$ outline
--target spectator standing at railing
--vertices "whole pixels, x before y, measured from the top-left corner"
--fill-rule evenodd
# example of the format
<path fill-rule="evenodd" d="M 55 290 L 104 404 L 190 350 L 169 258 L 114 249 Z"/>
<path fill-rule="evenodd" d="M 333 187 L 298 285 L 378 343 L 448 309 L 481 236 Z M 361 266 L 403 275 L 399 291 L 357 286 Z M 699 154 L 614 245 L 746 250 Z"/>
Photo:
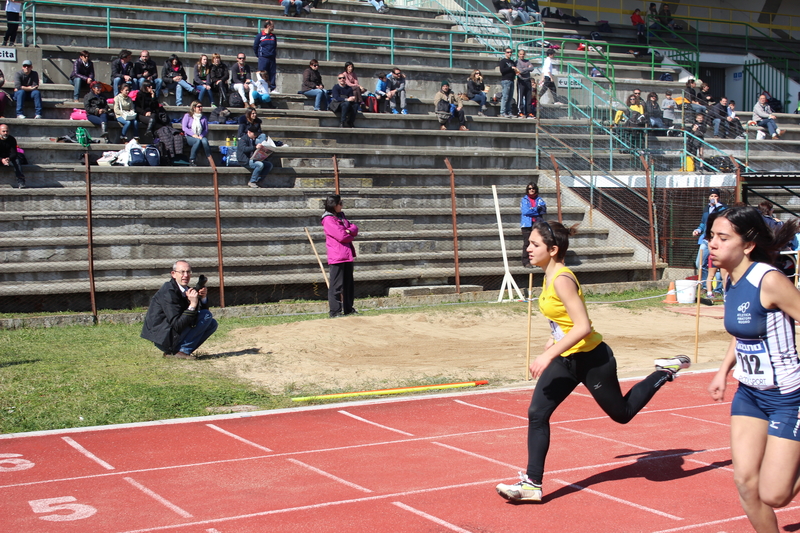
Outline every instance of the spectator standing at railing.
<path fill-rule="evenodd" d="M 502 117 L 509 118 L 513 118 L 511 107 L 511 103 L 514 93 L 514 81 L 516 76 L 519 72 L 515 61 L 512 56 L 513 52 L 511 48 L 504 49 L 504 56 L 499 61 L 499 68 L 501 76 L 501 100 L 500 113 Z"/>
<path fill-rule="evenodd" d="M 276 64 L 277 46 L 277 38 L 274 32 L 274 22 L 268 19 L 264 24 L 263 28 L 260 34 L 256 36 L 253 46 L 254 53 L 258 59 L 258 71 L 265 71 L 267 75 L 270 93 L 277 93 L 276 87 L 276 76 L 277 68 Z"/>
<path fill-rule="evenodd" d="M 133 89 L 139 88 L 133 74 L 133 65 L 131 61 L 132 52 L 124 49 L 119 52 L 118 58 L 114 59 L 111 64 L 111 78 L 114 96 L 118 95 L 120 84 L 128 84 Z"/>
<path fill-rule="evenodd" d="M 387 96 L 392 114 L 407 114 L 406 101 L 406 75 L 397 67 L 393 67 L 392 71 L 387 77 Z"/>
<path fill-rule="evenodd" d="M 309 63 L 309 67 L 304 70 L 300 93 L 308 97 L 314 98 L 314 111 L 326 111 L 328 108 L 328 98 L 319 69 L 319 64 L 317 59 L 312 59 Z"/>
<path fill-rule="evenodd" d="M 4 124 L 0 124 L 0 165 L 13 168 L 17 179 L 17 188 L 21 189 L 26 187 L 25 177 L 22 171 L 20 162 L 18 156 L 18 147 L 16 139 L 10 135 L 8 125 Z"/>
<path fill-rule="evenodd" d="M 483 116 L 487 108 L 486 105 L 487 100 L 486 89 L 480 70 L 474 70 L 467 80 L 467 94 L 470 100 L 474 101 L 480 105 L 480 109 L 478 113 L 479 116 Z"/>
<path fill-rule="evenodd" d="M 530 61 L 526 57 L 526 51 L 521 48 L 518 52 L 518 57 L 516 62 L 516 66 L 518 70 L 517 79 L 517 104 L 519 117 L 535 118 L 531 107 L 532 85 L 531 74 L 534 68 Z"/>
<path fill-rule="evenodd" d="M 156 63 L 150 57 L 149 50 L 142 50 L 139 57 L 133 66 L 133 74 L 137 81 L 137 86 L 141 89 L 143 81 L 148 81 L 153 84 L 154 89 L 157 95 L 161 95 L 163 84 L 163 80 L 158 75 L 158 69 Z"/>
<path fill-rule="evenodd" d="M 666 127 L 669 128 L 673 126 L 675 120 L 677 120 L 676 111 L 678 107 L 676 102 L 672 97 L 672 91 L 670 90 L 665 91 L 665 96 L 661 103 L 661 108 L 663 112 L 663 121 Z"/>
<path fill-rule="evenodd" d="M 7 30 L 4 36 L 2 46 L 15 46 L 19 25 L 22 2 L 15 0 L 7 0 L 5 9 L 7 22 Z"/>
<path fill-rule="evenodd" d="M 22 71 L 15 72 L 14 91 L 14 98 L 16 102 L 16 115 L 18 119 L 22 119 L 26 118 L 23 112 L 24 104 L 29 97 L 33 100 L 35 109 L 35 119 L 42 119 L 42 102 L 40 93 L 38 89 L 39 85 L 39 77 L 37 72 L 32 69 L 32 63 L 29 59 L 22 62 Z"/>
<path fill-rule="evenodd" d="M 767 102 L 767 97 L 763 94 L 759 96 L 758 101 L 755 105 L 753 111 L 753 119 L 759 127 L 767 128 L 772 139 L 775 140 L 780 139 L 780 137 L 785 131 L 777 128 L 776 119 L 771 108 Z"/>
<path fill-rule="evenodd" d="M 162 80 L 164 89 L 169 90 L 175 90 L 176 98 L 176 105 L 182 106 L 183 90 L 192 93 L 194 88 L 187 80 L 187 74 L 179 58 L 176 54 L 172 54 L 165 63 L 162 69 Z"/>
<path fill-rule="evenodd" d="M 79 53 L 79 58 L 74 61 L 70 79 L 74 87 L 73 94 L 73 100 L 78 102 L 81 87 L 84 83 L 89 89 L 95 78 L 95 71 L 93 63 L 90 59 L 90 53 L 85 50 Z"/>
<path fill-rule="evenodd" d="M 245 64 L 246 56 L 243 52 L 237 53 L 237 62 L 230 70 L 230 78 L 232 90 L 237 92 L 242 99 L 243 105 L 246 107 L 248 103 L 253 107 L 254 101 L 250 94 L 252 82 L 252 73 L 249 65 Z"/>

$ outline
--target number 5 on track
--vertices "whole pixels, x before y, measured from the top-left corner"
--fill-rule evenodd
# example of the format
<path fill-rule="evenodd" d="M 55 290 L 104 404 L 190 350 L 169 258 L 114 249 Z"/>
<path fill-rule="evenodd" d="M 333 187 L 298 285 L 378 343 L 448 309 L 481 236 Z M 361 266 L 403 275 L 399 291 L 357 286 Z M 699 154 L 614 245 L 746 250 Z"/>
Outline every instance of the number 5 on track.
<path fill-rule="evenodd" d="M 51 513 L 61 510 L 69 510 L 70 514 L 51 514 L 50 515 L 37 517 L 43 520 L 55 522 L 64 521 L 70 521 L 84 519 L 93 515 L 98 511 L 93 507 L 88 505 L 75 503 L 67 503 L 76 501 L 76 498 L 71 496 L 34 500 L 28 502 L 34 513 Z"/>

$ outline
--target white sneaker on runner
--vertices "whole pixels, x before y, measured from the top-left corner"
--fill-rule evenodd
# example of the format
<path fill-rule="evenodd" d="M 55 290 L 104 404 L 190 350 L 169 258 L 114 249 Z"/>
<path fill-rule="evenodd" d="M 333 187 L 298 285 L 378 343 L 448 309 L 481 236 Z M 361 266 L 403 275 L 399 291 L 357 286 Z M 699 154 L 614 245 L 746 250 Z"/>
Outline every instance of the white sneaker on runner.
<path fill-rule="evenodd" d="M 541 501 L 542 497 L 542 487 L 533 483 L 527 476 L 525 472 L 519 472 L 520 481 L 514 484 L 505 484 L 501 483 L 496 486 L 496 491 L 504 498 L 510 501 Z"/>
<path fill-rule="evenodd" d="M 688 369 L 691 365 L 691 361 L 689 357 L 685 355 L 679 355 L 675 357 L 664 359 L 658 359 L 654 361 L 655 366 L 657 370 L 664 370 L 670 372 L 669 380 L 671 381 L 678 372 L 683 369 Z"/>

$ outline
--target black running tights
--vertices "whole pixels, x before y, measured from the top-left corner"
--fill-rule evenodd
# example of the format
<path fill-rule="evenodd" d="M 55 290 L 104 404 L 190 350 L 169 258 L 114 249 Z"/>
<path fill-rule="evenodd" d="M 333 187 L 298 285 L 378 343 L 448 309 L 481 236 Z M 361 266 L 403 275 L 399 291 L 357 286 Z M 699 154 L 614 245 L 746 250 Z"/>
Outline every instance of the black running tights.
<path fill-rule="evenodd" d="M 650 400 L 669 377 L 668 372 L 657 370 L 636 385 L 623 397 L 616 372 L 616 361 L 610 348 L 603 342 L 591 351 L 578 353 L 565 357 L 558 357 L 548 366 L 540 377 L 535 388 L 528 413 L 529 424 L 528 431 L 528 464 L 526 473 L 533 482 L 541 482 L 544 472 L 544 465 L 550 442 L 550 417 L 555 410 L 581 382 L 583 383 L 604 412 L 615 421 L 622 424 L 629 422 Z"/>

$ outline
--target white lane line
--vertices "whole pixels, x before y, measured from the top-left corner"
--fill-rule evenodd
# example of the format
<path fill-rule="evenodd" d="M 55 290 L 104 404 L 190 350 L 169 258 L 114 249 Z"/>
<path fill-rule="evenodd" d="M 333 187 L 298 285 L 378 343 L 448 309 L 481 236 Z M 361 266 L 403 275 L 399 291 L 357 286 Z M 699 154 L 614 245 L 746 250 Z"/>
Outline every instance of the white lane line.
<path fill-rule="evenodd" d="M 419 516 L 458 533 L 472 533 L 467 530 L 463 529 L 441 519 L 429 514 L 411 507 L 400 502 L 392 502 L 392 504 Z"/>
<path fill-rule="evenodd" d="M 266 452 L 272 452 L 272 450 L 248 440 L 235 434 L 225 430 L 213 424 L 206 424 L 206 426 L 228 436 L 229 436 L 239 441 L 249 445 Z"/>
<path fill-rule="evenodd" d="M 502 466 L 508 467 L 514 469 L 519 470 L 519 467 L 487 457 L 482 455 L 438 442 L 432 442 L 432 444 L 451 450 L 470 456 L 481 459 L 488 462 Z"/>
<path fill-rule="evenodd" d="M 703 528 L 714 525 L 727 523 L 735 521 L 747 520 L 746 514 L 733 517 L 700 523 L 693 524 L 671 529 L 657 531 L 652 533 L 670 533 L 682 531 L 687 531 L 692 529 Z M 775 513 L 779 513 L 796 510 L 800 509 L 799 505 L 794 507 L 789 507 L 777 509 L 774 509 Z"/>
<path fill-rule="evenodd" d="M 730 427 L 730 423 L 723 423 L 709 420 L 680 414 L 676 413 L 670 413 L 674 416 L 684 418 L 701 422 L 705 424 L 711 424 L 720 425 L 726 427 Z"/>
<path fill-rule="evenodd" d="M 630 506 L 637 509 L 649 512 L 668 518 L 675 520 L 683 520 L 683 518 L 672 515 L 652 508 L 641 505 L 619 498 L 582 486 L 557 479 L 552 480 L 556 482 L 569 487 L 577 489 L 580 491 L 585 491 L 591 494 L 620 503 Z"/>
<path fill-rule="evenodd" d="M 345 485 L 367 493 L 371 493 L 374 491 L 343 479 L 301 461 L 289 457 L 288 461 L 308 469 L 316 473 Z"/>
<path fill-rule="evenodd" d="M 570 432 L 593 438 L 599 439 L 616 443 L 638 449 L 648 451 L 652 451 L 652 448 L 645 447 L 627 443 L 617 439 L 606 437 L 591 433 L 581 431 L 570 428 L 564 427 L 559 427 L 559 429 Z"/>
<path fill-rule="evenodd" d="M 221 532 L 214 528 L 211 528 L 206 530 L 206 533 L 221 533 Z"/>
<path fill-rule="evenodd" d="M 397 429 L 376 423 L 355 415 L 343 410 L 338 410 L 339 413 L 360 421 L 391 431 L 404 435 L 409 436 L 414 436 L 413 434 Z"/>
<path fill-rule="evenodd" d="M 114 470 L 115 468 L 111 465 L 105 461 L 104 461 L 89 451 L 81 445 L 69 437 L 62 437 L 62 439 L 68 444 L 85 456 L 94 461 L 104 468 L 108 470 Z"/>
<path fill-rule="evenodd" d="M 459 404 L 478 409 L 488 411 L 494 413 L 521 419 L 523 420 L 527 420 L 527 417 L 522 416 L 513 414 L 498 410 L 477 405 L 467 402 L 460 400 L 454 400 L 454 402 Z"/>
<path fill-rule="evenodd" d="M 193 518 L 193 515 L 184 510 L 148 488 L 129 477 L 124 477 L 123 479 L 144 493 L 168 508 L 184 518 Z"/>

